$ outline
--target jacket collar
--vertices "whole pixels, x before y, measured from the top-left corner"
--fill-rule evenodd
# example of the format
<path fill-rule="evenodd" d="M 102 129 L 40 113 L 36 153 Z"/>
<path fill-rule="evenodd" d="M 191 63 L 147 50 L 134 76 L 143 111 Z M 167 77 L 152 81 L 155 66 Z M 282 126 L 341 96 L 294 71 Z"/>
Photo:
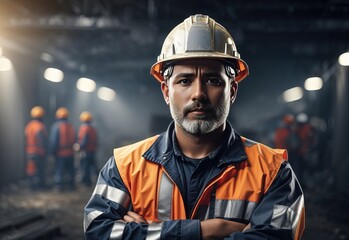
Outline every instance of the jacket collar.
<path fill-rule="evenodd" d="M 159 137 L 147 151 L 143 155 L 144 158 L 150 161 L 154 162 L 158 164 L 165 165 L 169 161 L 170 161 L 175 154 L 173 140 L 172 136 L 174 136 L 174 121 L 169 126 L 166 132 L 162 133 Z M 222 156 L 221 157 L 218 166 L 234 164 L 246 160 L 247 158 L 240 135 L 237 134 L 232 127 L 228 121 L 226 127 L 227 134 L 224 141 L 221 149 L 222 153 L 218 155 Z"/>

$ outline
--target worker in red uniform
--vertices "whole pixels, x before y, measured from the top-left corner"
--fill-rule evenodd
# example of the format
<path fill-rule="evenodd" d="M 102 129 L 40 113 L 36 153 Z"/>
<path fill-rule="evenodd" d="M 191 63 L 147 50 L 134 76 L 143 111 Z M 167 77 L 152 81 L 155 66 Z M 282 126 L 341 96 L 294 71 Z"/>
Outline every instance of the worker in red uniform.
<path fill-rule="evenodd" d="M 57 109 L 56 113 L 56 117 L 57 121 L 53 125 L 50 132 L 50 149 L 55 159 L 55 169 L 54 180 L 57 190 L 62 191 L 66 188 L 70 190 L 75 189 L 75 172 L 74 153 L 73 146 L 76 140 L 74 127 L 68 121 L 69 112 L 67 108 L 62 107 Z"/>
<path fill-rule="evenodd" d="M 288 113 L 283 115 L 281 120 L 278 126 L 276 127 L 274 137 L 274 144 L 276 148 L 285 149 L 288 151 L 290 162 L 299 180 L 303 179 L 302 178 L 302 169 L 303 167 L 302 160 L 299 154 L 299 150 L 301 146 L 300 138 L 298 132 L 298 124 L 293 114 Z"/>
<path fill-rule="evenodd" d="M 85 111 L 80 114 L 80 118 L 81 124 L 78 133 L 78 149 L 82 173 L 82 177 L 81 181 L 85 186 L 90 187 L 92 184 L 92 175 L 96 173 L 97 169 L 95 159 L 95 155 L 97 148 L 97 133 L 95 129 L 91 123 L 93 118 L 91 112 Z"/>
<path fill-rule="evenodd" d="M 31 109 L 30 116 L 31 114 L 32 119 L 26 126 L 25 130 L 26 148 L 26 156 L 27 160 L 26 167 L 26 173 L 29 179 L 30 188 L 33 190 L 41 189 L 45 187 L 45 165 L 47 150 L 47 131 L 46 126 L 43 122 L 43 118 L 45 114 L 44 109 L 40 106 L 36 106 Z"/>
<path fill-rule="evenodd" d="M 248 74 L 247 64 L 241 59 L 231 35 L 225 28 L 206 15 L 199 14 L 188 18 L 174 28 L 165 39 L 160 55 L 151 69 L 151 73 L 160 84 L 164 100 L 169 107 L 173 121 L 165 132 L 117 149 L 101 171 L 94 191 L 85 208 L 84 219 L 85 239 L 182 239 L 199 240 L 203 239 L 260 240 L 271 240 L 300 239 L 304 228 L 304 199 L 301 187 L 287 159 L 287 150 L 272 148 L 239 135 L 227 120 L 231 106 L 237 97 L 238 85 Z"/>

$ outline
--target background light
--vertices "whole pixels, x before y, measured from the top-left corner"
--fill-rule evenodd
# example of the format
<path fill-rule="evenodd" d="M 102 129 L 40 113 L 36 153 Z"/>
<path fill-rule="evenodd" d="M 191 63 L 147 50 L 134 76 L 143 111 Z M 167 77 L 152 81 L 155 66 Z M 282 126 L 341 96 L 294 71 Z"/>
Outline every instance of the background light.
<path fill-rule="evenodd" d="M 12 69 L 12 65 L 11 61 L 7 58 L 3 57 L 0 57 L 0 71 L 8 71 Z"/>
<path fill-rule="evenodd" d="M 93 92 L 96 88 L 96 84 L 94 80 L 86 78 L 82 78 L 78 79 L 78 80 L 76 84 L 77 89 L 81 91 L 88 92 Z"/>
<path fill-rule="evenodd" d="M 284 101 L 287 102 L 292 102 L 301 99 L 303 96 L 303 92 L 302 88 L 298 87 L 295 87 L 285 91 L 282 95 Z"/>
<path fill-rule="evenodd" d="M 342 66 L 349 66 L 349 52 L 347 52 L 342 54 L 341 54 L 338 59 L 339 64 Z"/>
<path fill-rule="evenodd" d="M 306 79 L 304 84 L 304 88 L 309 91 L 313 91 L 321 89 L 323 86 L 323 82 L 322 78 L 318 77 L 312 77 L 307 79 Z"/>
<path fill-rule="evenodd" d="M 41 60 L 51 63 L 55 60 L 54 59 L 50 54 L 46 53 L 42 53 L 40 57 L 41 59 Z"/>
<path fill-rule="evenodd" d="M 111 101 L 115 99 L 115 96 L 116 94 L 114 90 L 106 87 L 101 87 L 98 89 L 97 96 L 102 100 L 107 101 Z"/>
<path fill-rule="evenodd" d="M 60 82 L 62 81 L 64 77 L 64 73 L 60 70 L 55 68 L 47 68 L 44 73 L 44 77 L 45 79 L 50 81 L 53 82 Z"/>

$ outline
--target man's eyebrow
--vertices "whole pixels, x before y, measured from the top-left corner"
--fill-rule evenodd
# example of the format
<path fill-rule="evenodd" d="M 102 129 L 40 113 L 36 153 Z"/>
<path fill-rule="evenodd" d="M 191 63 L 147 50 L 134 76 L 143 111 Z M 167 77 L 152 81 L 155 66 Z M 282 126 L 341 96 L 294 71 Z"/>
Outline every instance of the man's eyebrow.
<path fill-rule="evenodd" d="M 219 73 L 215 72 L 205 72 L 201 75 L 204 75 L 206 77 L 216 77 L 221 76 Z"/>
<path fill-rule="evenodd" d="M 192 77 L 195 75 L 192 73 L 177 73 L 179 74 L 174 74 L 175 79 L 176 78 L 187 77 Z"/>

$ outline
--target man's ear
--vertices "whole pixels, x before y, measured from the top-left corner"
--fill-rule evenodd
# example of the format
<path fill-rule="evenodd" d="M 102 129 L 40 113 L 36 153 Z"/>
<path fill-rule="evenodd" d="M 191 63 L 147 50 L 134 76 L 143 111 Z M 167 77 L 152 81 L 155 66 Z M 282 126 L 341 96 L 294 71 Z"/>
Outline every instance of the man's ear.
<path fill-rule="evenodd" d="M 238 83 L 234 80 L 232 80 L 231 85 L 231 90 L 230 88 L 231 93 L 231 97 L 230 98 L 231 104 L 233 104 L 236 98 L 238 90 Z"/>
<path fill-rule="evenodd" d="M 168 85 L 166 81 L 162 81 L 161 84 L 161 90 L 165 101 L 168 106 L 169 104 L 169 92 Z"/>

